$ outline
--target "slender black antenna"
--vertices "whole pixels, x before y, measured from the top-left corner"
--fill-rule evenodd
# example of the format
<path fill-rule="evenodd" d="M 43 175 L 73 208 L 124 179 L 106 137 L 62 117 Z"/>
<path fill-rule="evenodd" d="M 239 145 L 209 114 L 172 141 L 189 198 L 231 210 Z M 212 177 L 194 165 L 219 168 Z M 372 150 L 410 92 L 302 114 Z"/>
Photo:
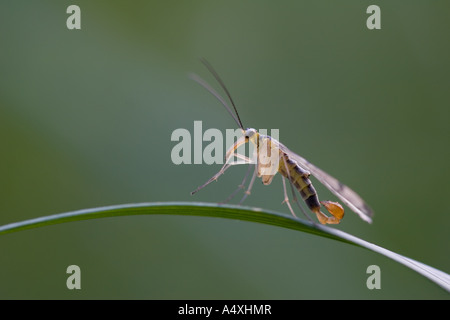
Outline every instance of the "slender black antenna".
<path fill-rule="evenodd" d="M 242 130 L 245 130 L 243 126 L 236 107 L 234 102 L 229 92 L 224 83 L 218 74 L 208 61 L 204 58 L 200 58 L 201 61 L 207 68 L 215 78 L 221 86 L 223 90 L 224 90 L 230 101 L 233 107 L 236 114 L 239 126 Z"/>
<path fill-rule="evenodd" d="M 221 102 L 231 116 L 242 130 L 244 130 L 241 124 L 238 119 L 232 111 L 232 110 L 221 96 L 208 84 L 201 77 L 194 73 L 188 74 L 191 79 L 195 81 L 203 87 Z"/>

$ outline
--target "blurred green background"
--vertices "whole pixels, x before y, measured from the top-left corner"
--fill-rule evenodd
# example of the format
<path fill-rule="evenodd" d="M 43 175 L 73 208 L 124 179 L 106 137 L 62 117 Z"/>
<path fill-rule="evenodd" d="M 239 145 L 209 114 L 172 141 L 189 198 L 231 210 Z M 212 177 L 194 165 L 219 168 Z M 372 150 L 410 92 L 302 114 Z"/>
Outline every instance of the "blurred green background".
<path fill-rule="evenodd" d="M 193 132 L 193 120 L 203 120 L 203 128 L 235 128 L 235 124 L 216 100 L 186 75 L 194 71 L 218 88 L 198 58 L 206 57 L 220 73 L 238 106 L 243 123 L 247 127 L 280 129 L 280 141 L 359 192 L 375 210 L 374 223 L 370 226 L 349 211 L 338 228 L 449 273 L 450 269 L 449 240 L 449 181 L 450 57 L 448 1 L 376 1 L 381 9 L 382 30 L 367 30 L 367 8 L 373 1 L 108 1 L 3 1 L 0 5 L 0 225 L 56 213 L 114 204 L 160 201 L 222 201 L 233 191 L 247 170 L 242 166 L 230 169 L 219 181 L 191 198 L 190 192 L 218 171 L 219 165 L 175 165 L 171 163 L 172 131 L 181 127 Z M 77 222 L 24 231 L 0 237 L 0 298 L 5 299 L 318 299 L 448 299 L 448 293 L 416 273 L 377 254 L 356 247 L 294 231 L 252 223 L 195 217 L 161 216 L 135 216 Z M 268 188 L 258 182 L 245 204 L 287 213 L 280 178 L 276 177 Z M 381 290 L 366 289 L 366 268 L 373 263 L 381 267 Z M 73 263 L 81 267 L 81 290 L 68 291 L 66 268 Z M 81 7 L 81 30 L 66 29 L 67 7 L 73 3 Z M 335 198 L 316 182 L 322 200 Z"/>

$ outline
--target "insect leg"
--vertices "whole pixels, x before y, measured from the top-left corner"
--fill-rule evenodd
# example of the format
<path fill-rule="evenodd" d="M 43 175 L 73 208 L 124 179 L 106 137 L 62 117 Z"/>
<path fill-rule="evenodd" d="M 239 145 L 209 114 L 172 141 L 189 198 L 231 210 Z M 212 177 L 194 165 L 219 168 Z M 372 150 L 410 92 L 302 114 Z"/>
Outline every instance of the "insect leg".
<path fill-rule="evenodd" d="M 219 172 L 218 172 L 206 182 L 195 190 L 191 192 L 191 195 L 193 195 L 208 185 L 212 182 L 218 179 L 218 177 L 222 175 L 230 166 L 231 165 L 227 163 L 226 162 L 222 168 L 221 168 Z"/>
<path fill-rule="evenodd" d="M 236 153 L 232 154 L 236 157 L 244 161 L 234 161 L 230 163 L 230 165 L 243 164 L 251 164 L 255 163 L 255 161 L 243 155 L 236 152 Z"/>
<path fill-rule="evenodd" d="M 226 153 L 225 162 L 225 163 L 218 173 L 216 174 L 205 183 L 197 188 L 197 189 L 191 192 L 191 196 L 192 195 L 196 193 L 208 185 L 213 181 L 216 181 L 231 165 L 235 165 L 244 163 L 248 163 L 247 158 L 244 156 L 234 152 L 234 151 L 238 149 L 239 146 L 246 143 L 245 137 L 242 137 L 235 142 L 233 146 L 230 147 Z M 242 159 L 244 161 L 238 161 L 233 160 L 234 157 L 234 156 L 238 156 L 237 157 Z M 229 163 L 231 159 L 233 162 Z"/>
<path fill-rule="evenodd" d="M 250 158 L 246 157 L 245 156 L 238 153 L 230 153 L 227 157 L 226 161 L 224 165 L 220 170 L 220 171 L 210 178 L 207 182 L 200 186 L 195 190 L 191 192 L 191 196 L 192 195 L 196 193 L 208 185 L 212 182 L 217 180 L 229 167 L 233 165 L 246 164 L 253 163 L 253 162 Z M 233 160 L 234 155 L 242 160 Z"/>
<path fill-rule="evenodd" d="M 254 182 L 257 175 L 257 165 L 255 165 L 255 169 L 252 177 L 248 187 L 244 195 L 240 201 L 239 204 L 242 204 L 245 199 L 246 199 L 248 195 L 250 195 L 252 187 L 253 187 Z"/>
<path fill-rule="evenodd" d="M 283 175 L 281 178 L 282 180 L 284 193 L 284 197 L 285 197 L 283 202 L 282 203 L 282 204 L 286 203 L 292 215 L 297 218 L 297 217 L 294 212 L 291 205 L 290 204 L 289 199 L 287 195 L 286 185 Z"/>
<path fill-rule="evenodd" d="M 231 193 L 229 197 L 222 202 L 220 203 L 223 204 L 227 203 L 232 199 L 233 199 L 235 195 L 236 195 L 239 190 L 244 189 L 246 180 L 247 180 L 249 174 L 251 169 L 251 166 L 248 166 L 248 169 L 244 177 L 244 178 L 241 183 L 236 190 L 232 193 Z"/>
<path fill-rule="evenodd" d="M 291 188 L 292 196 L 292 197 L 294 201 L 297 205 L 308 220 L 314 223 L 314 221 L 305 210 L 301 205 L 299 201 L 298 200 L 297 196 L 295 194 L 295 189 L 292 182 L 289 180 Z"/>

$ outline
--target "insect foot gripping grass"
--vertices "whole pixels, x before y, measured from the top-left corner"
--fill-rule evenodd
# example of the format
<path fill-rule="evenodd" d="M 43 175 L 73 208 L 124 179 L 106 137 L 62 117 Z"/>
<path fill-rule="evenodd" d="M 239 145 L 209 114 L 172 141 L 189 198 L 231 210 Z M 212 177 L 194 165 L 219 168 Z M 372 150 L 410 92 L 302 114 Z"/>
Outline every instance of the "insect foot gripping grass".
<path fill-rule="evenodd" d="M 231 165 L 240 164 L 249 164 L 254 166 L 253 175 L 243 197 L 240 202 L 241 204 L 250 193 L 256 176 L 261 178 L 264 185 L 270 184 L 277 172 L 281 174 L 284 192 L 284 200 L 293 216 L 296 216 L 288 198 L 285 178 L 288 182 L 292 193 L 292 198 L 308 219 L 312 220 L 303 208 L 297 198 L 295 191 L 299 193 L 306 206 L 315 214 L 321 224 L 339 224 L 344 215 L 344 209 L 340 203 L 331 201 L 319 201 L 318 195 L 309 177 L 314 176 L 356 214 L 368 223 L 372 222 L 373 211 L 357 193 L 294 152 L 290 150 L 276 139 L 268 135 L 264 135 L 252 128 L 244 128 L 235 104 L 228 90 L 218 74 L 206 60 L 202 58 L 202 62 L 218 82 L 227 96 L 233 108 L 206 82 L 196 74 L 191 74 L 190 78 L 197 82 L 218 99 L 240 128 L 242 135 L 226 152 L 224 165 L 215 175 L 190 194 L 194 194 L 219 178 Z M 249 157 L 238 153 L 236 149 L 245 144 L 250 144 L 254 146 L 254 153 Z M 246 182 L 249 173 L 247 173 L 238 189 L 230 195 L 226 201 L 230 200 Z M 330 216 L 321 211 L 321 206 L 325 207 Z"/>

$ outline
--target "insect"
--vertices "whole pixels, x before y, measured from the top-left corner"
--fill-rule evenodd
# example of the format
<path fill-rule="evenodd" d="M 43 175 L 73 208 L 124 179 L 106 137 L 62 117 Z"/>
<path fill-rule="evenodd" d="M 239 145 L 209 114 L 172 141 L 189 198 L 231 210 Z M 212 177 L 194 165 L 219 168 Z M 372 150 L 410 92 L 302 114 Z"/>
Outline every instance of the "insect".
<path fill-rule="evenodd" d="M 373 211 L 357 193 L 307 160 L 290 150 L 280 142 L 270 136 L 261 134 L 253 128 L 244 129 L 235 104 L 228 90 L 216 71 L 205 59 L 201 59 L 202 62 L 215 78 L 227 96 L 233 108 L 234 113 L 228 104 L 212 87 L 196 74 L 191 74 L 190 78 L 197 82 L 218 99 L 241 129 L 243 135 L 227 150 L 223 167 L 205 183 L 190 193 L 192 195 L 218 179 L 231 166 L 237 164 L 255 164 L 254 172 L 246 191 L 240 202 L 241 204 L 250 193 L 256 176 L 261 178 L 264 185 L 269 185 L 278 171 L 282 176 L 284 195 L 284 200 L 293 216 L 297 217 L 288 199 L 285 178 L 289 183 L 292 194 L 292 198 L 308 219 L 312 220 L 300 204 L 295 193 L 297 191 L 309 209 L 316 214 L 318 221 L 323 224 L 339 224 L 344 215 L 344 209 L 340 203 L 331 201 L 319 201 L 317 193 L 309 177 L 312 175 L 326 187 L 363 220 L 369 223 L 372 222 Z M 237 152 L 238 147 L 248 143 L 253 144 L 255 150 L 251 159 Z M 239 187 L 226 201 L 230 200 L 244 186 L 250 171 L 248 171 Z M 321 211 L 321 205 L 326 208 L 330 215 L 327 215 Z"/>

